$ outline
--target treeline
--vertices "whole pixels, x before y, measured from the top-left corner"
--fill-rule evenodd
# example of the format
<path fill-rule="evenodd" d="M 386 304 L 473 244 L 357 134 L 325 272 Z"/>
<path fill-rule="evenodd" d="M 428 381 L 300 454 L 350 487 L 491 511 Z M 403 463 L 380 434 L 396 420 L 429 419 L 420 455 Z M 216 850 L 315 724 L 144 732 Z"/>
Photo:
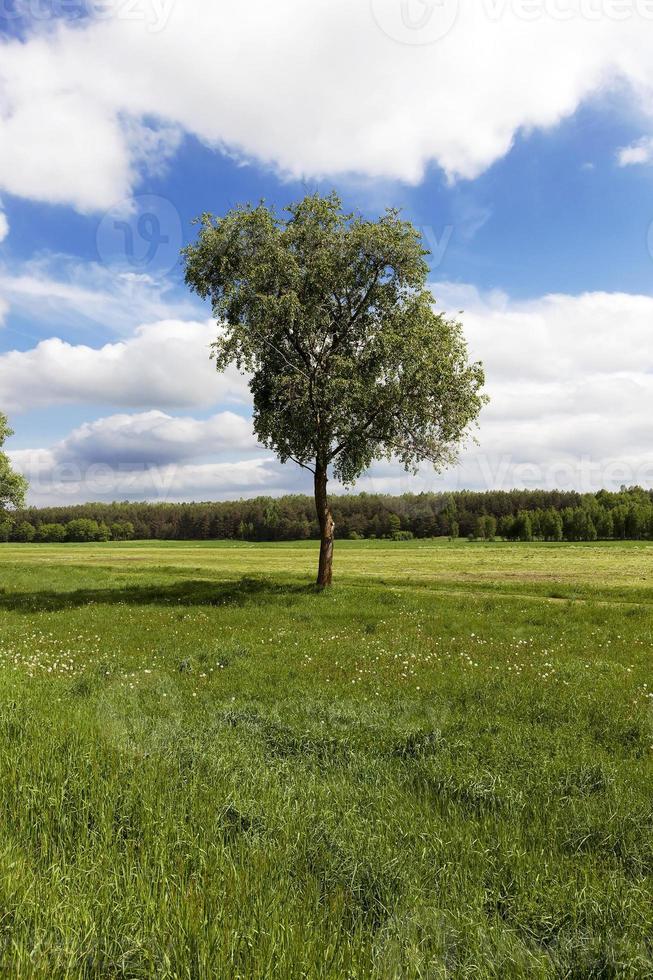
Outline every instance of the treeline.
<path fill-rule="evenodd" d="M 337 496 L 332 499 L 337 537 L 402 539 L 444 536 L 518 540 L 559 540 L 636 539 L 653 538 L 653 492 L 634 486 L 613 493 L 603 490 L 595 494 L 560 491 L 505 491 L 405 494 L 401 496 L 363 494 Z M 185 503 L 96 503 L 49 508 L 30 508 L 0 515 L 0 541 L 94 541 L 144 539 L 175 540 L 229 539 L 255 541 L 279 541 L 317 538 L 319 534 L 312 497 L 295 495 L 278 498 L 259 498 L 229 502 Z"/>

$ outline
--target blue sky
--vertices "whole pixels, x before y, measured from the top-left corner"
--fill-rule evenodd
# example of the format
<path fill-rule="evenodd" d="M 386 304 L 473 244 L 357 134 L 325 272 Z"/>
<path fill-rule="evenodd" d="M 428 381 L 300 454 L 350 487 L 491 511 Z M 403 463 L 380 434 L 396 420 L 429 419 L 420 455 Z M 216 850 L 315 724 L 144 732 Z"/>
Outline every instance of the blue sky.
<path fill-rule="evenodd" d="M 397 491 L 459 487 L 559 485 L 587 489 L 653 480 L 653 455 L 649 448 L 653 313 L 653 123 L 651 119 L 653 19 L 643 0 L 618 8 L 609 2 L 552 4 L 543 0 L 539 19 L 528 18 L 519 3 L 471 5 L 471 0 L 362 0 L 353 4 L 207 0 L 80 1 L 79 6 L 19 0 L 0 22 L 0 409 L 9 415 L 16 434 L 7 448 L 31 481 L 33 503 L 129 498 L 208 499 L 301 489 L 305 484 L 293 466 L 281 467 L 252 440 L 246 379 L 214 375 L 206 353 L 213 333 L 208 310 L 183 287 L 177 249 L 194 237 L 193 217 L 262 198 L 280 207 L 310 190 L 339 190 L 347 206 L 373 216 L 394 205 L 420 228 L 432 253 L 432 289 L 445 311 L 462 314 L 472 353 L 485 361 L 490 402 L 477 438 L 451 472 L 408 477 L 391 461 L 379 464 L 359 482 L 359 489 Z"/>

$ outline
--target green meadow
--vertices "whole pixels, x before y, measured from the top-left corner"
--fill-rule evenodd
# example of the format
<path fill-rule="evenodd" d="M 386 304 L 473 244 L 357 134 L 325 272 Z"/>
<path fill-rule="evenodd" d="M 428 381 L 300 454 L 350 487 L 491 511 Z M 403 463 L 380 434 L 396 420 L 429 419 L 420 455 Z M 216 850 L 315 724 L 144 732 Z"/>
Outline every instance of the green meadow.
<path fill-rule="evenodd" d="M 653 978 L 653 543 L 521 544 L 433 541 L 336 543 L 334 588 L 320 593 L 314 587 L 316 543 L 266 545 L 226 542 L 0 546 L 0 975 L 53 978 L 587 978 Z"/>

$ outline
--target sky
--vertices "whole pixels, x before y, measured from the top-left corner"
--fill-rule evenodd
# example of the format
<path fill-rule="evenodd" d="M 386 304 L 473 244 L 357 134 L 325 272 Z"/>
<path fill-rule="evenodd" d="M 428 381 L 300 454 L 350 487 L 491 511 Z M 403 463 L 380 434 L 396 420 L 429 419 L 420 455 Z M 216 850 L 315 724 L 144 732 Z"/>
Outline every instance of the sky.
<path fill-rule="evenodd" d="M 439 309 L 462 320 L 472 357 L 484 361 L 488 402 L 474 441 L 462 448 L 458 465 L 440 474 L 425 465 L 415 477 L 390 460 L 374 464 L 353 489 L 397 493 L 426 490 L 555 487 L 583 490 L 653 484 L 653 57 L 653 0 L 252 0 L 0 0 L 0 411 L 8 415 L 15 434 L 6 446 L 14 465 L 30 479 L 29 503 L 41 505 L 97 500 L 210 500 L 307 491 L 306 475 L 256 444 L 247 380 L 234 370 L 218 375 L 208 355 L 216 330 L 208 306 L 186 290 L 178 250 L 195 237 L 194 217 L 262 199 L 279 208 L 309 192 L 338 190 L 346 206 L 372 218 L 395 206 L 420 229 L 431 252 L 429 281 Z"/>

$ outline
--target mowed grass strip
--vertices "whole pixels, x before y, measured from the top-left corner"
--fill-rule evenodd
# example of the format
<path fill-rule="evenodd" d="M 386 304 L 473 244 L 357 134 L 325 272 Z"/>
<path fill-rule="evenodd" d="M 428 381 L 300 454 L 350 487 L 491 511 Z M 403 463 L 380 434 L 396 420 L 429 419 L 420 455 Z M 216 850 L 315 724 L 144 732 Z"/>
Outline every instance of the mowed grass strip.
<path fill-rule="evenodd" d="M 337 586 L 321 595 L 312 588 L 316 545 L 172 544 L 0 546 L 0 971 L 25 977 L 653 977 L 653 682 L 650 671 L 653 646 L 653 548 L 648 544 L 568 545 L 342 542 L 336 553 Z"/>

